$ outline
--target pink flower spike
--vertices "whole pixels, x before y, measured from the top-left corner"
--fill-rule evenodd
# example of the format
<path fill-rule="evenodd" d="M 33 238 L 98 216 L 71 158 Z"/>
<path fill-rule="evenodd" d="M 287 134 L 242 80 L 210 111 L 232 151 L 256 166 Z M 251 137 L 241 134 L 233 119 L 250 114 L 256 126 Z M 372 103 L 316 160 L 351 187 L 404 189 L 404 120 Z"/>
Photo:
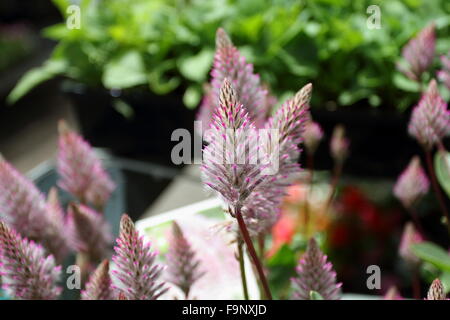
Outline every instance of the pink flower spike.
<path fill-rule="evenodd" d="M 40 243 L 51 253 L 53 254 L 58 262 L 62 261 L 68 252 L 68 247 L 63 230 L 63 226 L 60 217 L 63 213 L 56 208 L 57 204 L 46 203 L 45 197 L 36 187 L 33 183 L 20 173 L 10 164 L 0 156 L 0 214 L 8 224 L 23 236 Z"/>
<path fill-rule="evenodd" d="M 324 133 L 322 129 L 318 123 L 311 120 L 310 118 L 310 120 L 306 122 L 304 131 L 303 135 L 304 139 L 305 150 L 311 154 L 314 154 L 320 142 L 323 138 Z"/>
<path fill-rule="evenodd" d="M 434 24 L 431 24 L 422 30 L 417 36 L 413 38 L 406 44 L 402 50 L 402 57 L 407 61 L 407 66 L 398 66 L 399 70 L 412 80 L 420 82 L 422 73 L 426 71 L 430 66 L 432 64 L 435 53 L 436 41 Z"/>
<path fill-rule="evenodd" d="M 427 300 L 446 300 L 446 296 L 444 288 L 442 282 L 441 283 L 440 279 L 435 279 L 432 283 L 427 294 Z"/>
<path fill-rule="evenodd" d="M 336 283 L 336 274 L 333 270 L 331 262 L 327 262 L 327 256 L 323 254 L 319 248 L 317 243 L 314 238 L 311 238 L 308 244 L 307 250 L 297 266 L 297 277 L 291 279 L 291 283 L 294 290 L 293 297 L 294 300 L 310 300 L 310 292 L 314 291 L 318 293 L 326 300 L 336 300 L 340 299 L 341 289 L 342 283 Z"/>
<path fill-rule="evenodd" d="M 146 243 L 135 228 L 133 223 L 129 216 L 125 214 L 121 217 L 120 228 L 120 232 L 115 249 L 116 254 L 112 257 L 117 269 L 113 274 L 115 278 L 121 285 L 118 289 L 120 293 L 124 295 L 128 300 L 154 300 L 167 291 L 164 282 L 160 282 L 159 279 L 163 268 L 154 262 L 156 254 L 150 250 L 150 244 Z"/>
<path fill-rule="evenodd" d="M 61 292 L 61 288 L 56 285 L 61 271 L 61 266 L 55 266 L 55 261 L 52 255 L 46 255 L 43 247 L 25 238 L 22 238 L 15 230 L 11 229 L 2 221 L 0 221 L 0 259 L 2 263 L 0 266 L 0 273 L 2 276 L 2 285 L 4 290 L 13 298 L 27 300 L 52 300 L 57 298 Z"/>
<path fill-rule="evenodd" d="M 450 112 L 447 108 L 447 104 L 443 99 L 439 93 L 436 81 L 432 78 L 426 91 L 423 95 L 418 104 L 413 110 L 411 116 L 408 129 L 409 134 L 415 138 L 426 150 L 431 150 L 433 146 L 440 142 L 442 138 L 450 134 Z"/>
<path fill-rule="evenodd" d="M 177 223 L 173 221 L 172 228 L 172 232 L 169 241 L 169 250 L 166 256 L 167 265 L 168 281 L 172 283 L 181 289 L 185 295 L 187 300 L 192 287 L 195 282 L 205 274 L 199 270 L 200 261 L 196 257 L 196 255 L 189 242 L 185 237 L 181 229 Z"/>
<path fill-rule="evenodd" d="M 423 236 L 417 231 L 412 223 L 408 222 L 405 226 L 403 232 L 399 249 L 399 254 L 408 264 L 413 265 L 417 265 L 420 261 L 418 257 L 410 250 L 412 245 L 420 243 L 424 241 Z"/>
<path fill-rule="evenodd" d="M 345 128 L 341 125 L 337 125 L 334 129 L 331 139 L 330 146 L 330 151 L 332 156 L 335 161 L 339 163 L 343 163 L 348 156 L 350 143 L 348 139 L 345 135 Z"/>
<path fill-rule="evenodd" d="M 401 201 L 405 208 L 409 208 L 427 194 L 430 184 L 425 172 L 420 164 L 420 160 L 418 156 L 414 156 L 405 170 L 401 174 L 398 179 L 395 185 L 393 190 L 396 197 Z"/>
<path fill-rule="evenodd" d="M 216 34 L 216 50 L 213 67 L 211 74 L 212 78 L 211 83 L 211 92 L 206 91 L 206 95 L 202 102 L 199 119 L 203 121 L 203 126 L 207 128 L 213 119 L 207 115 L 212 116 L 219 100 L 220 92 L 223 81 L 226 77 L 236 90 L 237 99 L 241 102 L 249 113 L 249 118 L 254 122 L 257 127 L 262 127 L 268 113 L 268 99 L 273 100 L 267 97 L 267 92 L 261 83 L 258 75 L 253 73 L 253 65 L 248 63 L 233 44 L 225 31 L 220 27 Z"/>
<path fill-rule="evenodd" d="M 109 261 L 105 259 L 97 268 L 91 276 L 86 284 L 85 289 L 81 292 L 81 296 L 82 300 L 113 300 L 117 298 L 112 288 L 112 282 L 109 273 Z"/>
<path fill-rule="evenodd" d="M 93 205 L 98 209 L 102 209 L 105 205 L 115 187 L 107 172 L 103 167 L 101 162 L 90 145 L 79 135 L 68 128 L 67 124 L 61 120 L 58 127 L 59 131 L 59 146 L 57 160 L 57 167 L 60 177 L 59 186 L 79 198 L 85 204 L 89 203 Z"/>

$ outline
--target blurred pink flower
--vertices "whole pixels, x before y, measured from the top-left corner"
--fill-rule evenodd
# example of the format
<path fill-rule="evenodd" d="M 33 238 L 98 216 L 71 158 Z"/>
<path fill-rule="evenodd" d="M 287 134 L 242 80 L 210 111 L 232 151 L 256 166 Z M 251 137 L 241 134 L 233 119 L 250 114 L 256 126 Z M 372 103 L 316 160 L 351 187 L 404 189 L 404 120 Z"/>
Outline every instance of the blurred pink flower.
<path fill-rule="evenodd" d="M 395 195 L 402 203 L 406 208 L 409 208 L 424 196 L 428 192 L 430 184 L 425 172 L 420 164 L 420 160 L 418 156 L 414 156 L 405 170 L 401 174 L 398 179 L 395 185 L 393 190 Z"/>
<path fill-rule="evenodd" d="M 402 49 L 402 57 L 407 61 L 407 66 L 398 65 L 398 69 L 411 79 L 415 81 L 420 81 L 422 73 L 426 71 L 430 66 L 432 64 L 435 53 L 436 42 L 435 35 L 435 27 L 433 23 L 422 30 L 420 32 L 417 36 L 411 39 Z"/>
<path fill-rule="evenodd" d="M 450 90 L 450 57 L 449 59 L 450 54 L 449 52 L 449 56 L 441 56 L 440 59 L 443 67 L 442 69 L 438 71 L 437 75 L 439 80 L 443 82 L 448 89 Z"/>
<path fill-rule="evenodd" d="M 417 139 L 417 140 L 422 146 L 428 150 L 431 150 L 436 143 L 440 142 L 442 138 L 450 134 L 450 112 L 447 108 L 447 104 L 443 99 L 439 93 L 436 81 L 433 78 L 430 82 L 426 92 L 424 93 L 417 106 L 414 107 L 409 124 L 408 131 L 410 135 Z"/>
<path fill-rule="evenodd" d="M 64 121 L 60 121 L 59 126 L 59 147 L 57 159 L 57 167 L 60 178 L 58 183 L 61 188 L 76 196 L 82 202 L 86 204 L 89 203 L 93 205 L 99 210 L 103 208 L 115 187 L 108 174 L 103 167 L 101 162 L 90 145 L 79 135 L 69 129 Z"/>
<path fill-rule="evenodd" d="M 51 196 L 47 204 L 43 194 L 37 189 L 35 185 L 20 173 L 10 164 L 0 156 L 0 214 L 8 224 L 23 236 L 40 243 L 51 253 L 54 255 L 57 261 L 62 261 L 68 252 L 68 245 L 65 237 L 63 221 L 61 219 L 63 214 L 56 202 L 55 196 Z"/>
<path fill-rule="evenodd" d="M 388 290 L 384 296 L 384 300 L 403 300 L 403 298 L 400 294 L 396 286 L 391 286 Z"/>
<path fill-rule="evenodd" d="M 177 223 L 173 221 L 172 230 L 169 240 L 169 250 L 166 256 L 166 262 L 168 267 L 167 271 L 168 275 L 168 281 L 172 283 L 182 290 L 186 299 L 190 298 L 189 294 L 194 283 L 205 274 L 200 269 L 200 262 L 197 258 L 195 252 L 192 248 L 190 243 L 185 237 L 181 229 Z"/>
<path fill-rule="evenodd" d="M 333 158 L 336 162 L 341 163 L 345 161 L 348 156 L 350 143 L 348 139 L 345 135 L 345 128 L 341 125 L 337 125 L 334 129 L 331 139 L 330 146 L 330 151 Z"/>
<path fill-rule="evenodd" d="M 306 151 L 310 153 L 310 154 L 314 154 L 320 142 L 323 138 L 324 133 L 322 129 L 318 123 L 313 121 L 314 120 L 308 120 L 305 125 L 305 129 L 303 134 L 304 138 L 304 143 Z"/>
<path fill-rule="evenodd" d="M 71 246 L 75 251 L 83 253 L 88 259 L 88 263 L 98 263 L 104 259 L 109 257 L 111 251 L 110 246 L 114 240 L 109 225 L 102 214 L 82 204 L 70 204 L 68 212 L 68 230 L 70 237 Z"/>
<path fill-rule="evenodd" d="M 408 222 L 405 226 L 403 232 L 399 249 L 399 254 L 408 264 L 415 265 L 420 262 L 419 258 L 410 250 L 412 245 L 420 243 L 424 241 L 423 236 L 417 231 L 412 223 Z"/>

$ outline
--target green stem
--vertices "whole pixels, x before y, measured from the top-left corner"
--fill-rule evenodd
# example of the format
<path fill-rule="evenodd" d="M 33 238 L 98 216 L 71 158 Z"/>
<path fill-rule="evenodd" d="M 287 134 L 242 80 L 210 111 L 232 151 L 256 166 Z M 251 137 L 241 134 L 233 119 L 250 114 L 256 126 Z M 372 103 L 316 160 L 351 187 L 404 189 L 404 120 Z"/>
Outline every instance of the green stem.
<path fill-rule="evenodd" d="M 242 285 L 244 297 L 245 300 L 249 300 L 249 297 L 247 283 L 245 268 L 244 256 L 243 251 L 243 242 L 239 239 L 237 240 L 238 246 L 239 264 L 240 268 Z"/>
<path fill-rule="evenodd" d="M 325 205 L 325 212 L 329 212 L 328 211 L 331 205 L 337 186 L 342 170 L 343 163 L 338 161 L 335 165 L 333 172 L 333 177 L 332 177 L 330 194 L 329 195 L 327 201 Z"/>
<path fill-rule="evenodd" d="M 429 173 L 431 179 L 431 183 L 435 194 L 439 204 L 449 232 L 450 234 L 450 217 L 447 209 L 445 204 L 445 200 L 442 194 L 438 184 L 433 165 L 432 160 L 431 151 L 429 150 L 425 150 L 426 156 L 426 160 Z"/>
<path fill-rule="evenodd" d="M 265 297 L 269 300 L 272 300 L 272 297 L 266 277 L 260 261 L 254 247 L 248 231 L 243 218 L 240 208 L 236 208 L 235 216 L 238 222 L 240 231 L 244 241 L 246 245 L 250 255 L 253 263 L 256 268 L 262 285 L 265 293 Z"/>

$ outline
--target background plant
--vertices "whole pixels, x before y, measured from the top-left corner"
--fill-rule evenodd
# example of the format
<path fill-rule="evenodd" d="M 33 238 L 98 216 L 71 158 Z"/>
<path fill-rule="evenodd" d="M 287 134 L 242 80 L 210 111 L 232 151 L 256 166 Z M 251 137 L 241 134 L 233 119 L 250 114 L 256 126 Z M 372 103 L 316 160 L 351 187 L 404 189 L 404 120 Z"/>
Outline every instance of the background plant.
<path fill-rule="evenodd" d="M 165 94 L 176 89 L 183 93 L 185 105 L 193 107 L 200 101 L 203 83 L 207 81 L 214 53 L 215 30 L 219 27 L 226 29 L 237 46 L 261 75 L 263 82 L 269 84 L 277 96 L 292 94 L 304 78 L 316 84 L 313 105 L 333 108 L 339 105 L 359 104 L 404 109 L 411 105 L 417 97 L 409 93 L 419 91 L 419 86 L 396 69 L 402 48 L 413 35 L 433 21 L 436 26 L 438 55 L 446 54 L 450 48 L 449 34 L 450 6 L 446 0 L 429 1 L 423 0 L 366 1 L 256 0 L 245 1 L 229 0 L 210 1 L 206 0 L 181 1 L 177 0 L 131 0 L 124 6 L 121 0 L 98 1 L 84 0 L 80 2 L 82 16 L 81 29 L 67 29 L 65 22 L 43 30 L 44 36 L 59 41 L 50 59 L 40 68 L 34 70 L 25 77 L 10 97 L 10 101 L 16 100 L 37 83 L 57 75 L 62 75 L 88 85 L 124 89 L 135 87 L 146 87 L 157 94 Z M 382 29 L 369 30 L 366 25 L 367 17 L 366 8 L 373 4 L 380 5 Z M 69 0 L 53 0 L 65 18 Z M 430 71 L 432 75 L 439 64 L 437 57 Z"/>

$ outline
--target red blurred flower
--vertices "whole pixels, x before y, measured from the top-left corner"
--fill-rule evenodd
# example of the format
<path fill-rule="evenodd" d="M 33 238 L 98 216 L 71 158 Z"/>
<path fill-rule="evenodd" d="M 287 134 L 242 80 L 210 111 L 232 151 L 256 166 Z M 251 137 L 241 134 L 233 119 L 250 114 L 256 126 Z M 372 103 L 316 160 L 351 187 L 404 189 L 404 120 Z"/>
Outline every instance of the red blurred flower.
<path fill-rule="evenodd" d="M 295 220 L 290 216 L 284 213 L 272 229 L 272 246 L 269 250 L 267 254 L 270 258 L 283 244 L 287 244 L 291 242 L 293 237 L 295 233 Z"/>

